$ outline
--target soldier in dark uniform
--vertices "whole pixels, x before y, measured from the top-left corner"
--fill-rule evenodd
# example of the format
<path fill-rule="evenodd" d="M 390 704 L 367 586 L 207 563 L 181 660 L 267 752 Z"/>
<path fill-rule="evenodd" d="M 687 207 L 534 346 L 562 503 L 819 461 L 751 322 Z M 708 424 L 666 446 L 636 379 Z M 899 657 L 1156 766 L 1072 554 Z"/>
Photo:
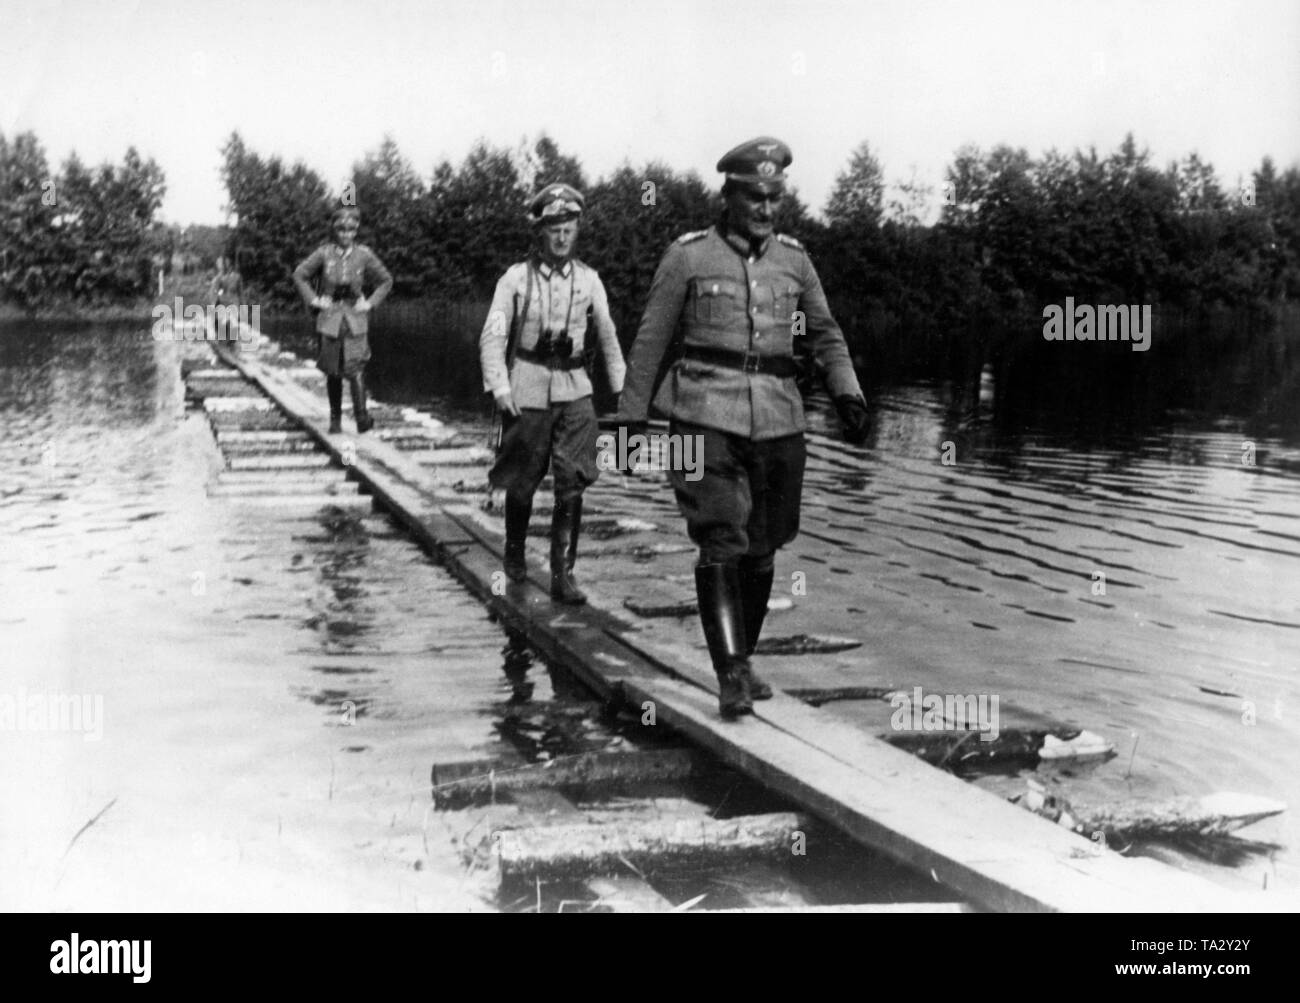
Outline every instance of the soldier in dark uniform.
<path fill-rule="evenodd" d="M 331 218 L 334 240 L 319 247 L 294 270 L 293 280 L 307 307 L 319 311 L 316 320 L 318 347 L 317 367 L 325 373 L 330 412 L 329 433 L 341 433 L 342 381 L 347 378 L 350 385 L 357 431 L 364 434 L 375 424 L 368 412 L 363 369 L 370 356 L 368 337 L 368 314 L 385 299 L 393 285 L 393 278 L 378 257 L 368 246 L 354 242 L 360 221 L 360 211 L 354 207 L 343 207 L 335 211 Z M 364 293 L 364 283 L 373 286 L 368 298 Z M 316 290 L 311 283 L 314 279 L 319 283 Z"/>
<path fill-rule="evenodd" d="M 480 358 L 484 384 L 502 414 L 503 432 L 496 462 L 488 475 L 491 485 L 506 491 L 506 540 L 504 570 L 512 582 L 526 579 L 525 546 L 534 495 L 550 464 L 554 480 L 555 502 L 551 531 L 551 598 L 575 606 L 587 600 L 571 579 L 581 524 L 583 491 L 599 477 L 596 462 L 598 428 L 584 356 L 589 322 L 594 328 L 614 394 L 622 389 L 625 367 L 604 287 L 596 272 L 573 256 L 585 199 L 576 189 L 560 183 L 546 186 L 531 202 L 529 212 L 537 241 L 529 259 L 511 266 L 499 281 L 480 341 Z"/>
<path fill-rule="evenodd" d="M 716 166 L 724 175 L 724 214 L 712 228 L 682 236 L 667 250 L 654 277 L 640 328 L 631 349 L 619 416 L 629 436 L 643 431 L 649 409 L 670 419 L 670 434 L 695 435 L 703 447 L 703 477 L 691 481 L 678 469 L 668 475 L 691 538 L 701 550 L 695 574 L 700 616 L 711 659 L 720 684 L 720 710 L 725 719 L 752 712 L 752 700 L 771 697 L 771 688 L 754 674 L 749 658 L 756 646 L 772 588 L 775 551 L 797 535 L 805 457 L 805 415 L 795 380 L 794 338 L 805 336 L 851 442 L 863 442 L 868 432 L 868 413 L 842 332 L 831 315 L 817 274 L 804 248 L 793 238 L 773 233 L 773 216 L 783 192 L 784 170 L 793 160 L 788 146 L 776 139 L 761 137 L 734 148 Z M 667 352 L 674 360 L 656 389 L 655 382 Z"/>

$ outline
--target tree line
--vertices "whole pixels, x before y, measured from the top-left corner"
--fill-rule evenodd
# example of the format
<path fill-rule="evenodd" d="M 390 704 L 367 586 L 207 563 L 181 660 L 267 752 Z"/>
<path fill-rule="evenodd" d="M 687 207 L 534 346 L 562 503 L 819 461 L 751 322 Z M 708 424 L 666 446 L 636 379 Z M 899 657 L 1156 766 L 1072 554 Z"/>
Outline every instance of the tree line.
<path fill-rule="evenodd" d="M 870 317 L 898 330 L 939 330 L 1023 314 L 1041 317 L 1042 306 L 1070 296 L 1090 302 L 1152 303 L 1194 309 L 1257 307 L 1300 297 L 1300 166 L 1279 173 L 1268 158 L 1239 187 L 1227 188 L 1195 153 L 1159 169 L 1129 135 L 1113 153 L 1050 151 L 1038 157 L 1007 146 L 958 149 L 939 193 L 913 180 L 888 186 L 868 143 L 860 144 L 836 180 L 820 220 L 813 217 L 794 190 L 786 199 L 777 228 L 801 239 L 813 255 L 829 294 L 852 316 Z M 363 212 L 363 238 L 379 252 L 394 275 L 398 296 L 487 300 L 500 273 L 530 246 L 524 205 L 540 184 L 563 180 L 585 192 L 588 200 L 580 254 L 601 272 L 624 334 L 633 330 L 659 258 L 673 238 L 714 222 L 720 210 L 719 196 L 693 172 L 680 172 L 661 162 L 622 166 L 592 184 L 578 159 L 545 136 L 514 149 L 478 142 L 458 166 L 444 161 L 423 179 L 390 138 L 353 165 L 351 198 Z M 326 237 L 328 214 L 341 198 L 310 168 L 256 155 L 234 134 L 223 149 L 225 177 L 236 222 L 230 238 L 245 277 L 273 298 L 292 298 L 288 274 L 307 249 Z M 938 221 L 926 220 L 927 205 L 943 202 Z"/>
<path fill-rule="evenodd" d="M 164 229 L 154 221 L 166 190 L 163 170 L 151 159 L 143 158 L 134 147 L 128 149 L 121 163 L 86 167 L 74 152 L 56 172 L 50 169 L 44 149 L 33 132 L 24 132 L 9 140 L 0 132 L 0 300 L 31 308 L 69 301 L 92 304 L 129 302 L 148 292 L 152 263 L 160 252 Z"/>
<path fill-rule="evenodd" d="M 1129 136 L 1113 153 L 1049 151 L 1037 157 L 1008 146 L 958 149 L 938 193 L 914 179 L 888 184 L 868 142 L 858 145 L 835 182 L 820 219 L 814 217 L 793 189 L 782 206 L 778 228 L 805 242 L 845 328 L 905 337 L 1027 322 L 1068 295 L 1081 302 L 1148 303 L 1194 311 L 1267 307 L 1300 297 L 1300 166 L 1278 171 L 1267 157 L 1248 178 L 1228 188 L 1196 153 L 1161 168 Z M 121 165 L 86 169 L 74 155 L 52 176 L 39 144 L 30 132 L 0 143 L 0 176 L 5 244 L 0 270 L 0 296 L 29 306 L 61 296 L 87 301 L 140 295 L 159 260 L 190 241 L 223 248 L 260 302 L 290 304 L 296 297 L 289 277 L 295 264 L 328 236 L 329 213 L 344 201 L 362 209 L 362 239 L 379 253 L 394 276 L 396 296 L 437 300 L 487 301 L 498 277 L 531 243 L 524 207 L 539 185 L 562 180 L 585 191 L 588 202 L 579 254 L 601 272 L 624 341 L 632 336 L 658 260 L 673 238 L 713 223 L 721 208 L 715 186 L 660 162 L 623 166 L 592 182 L 578 160 L 546 135 L 512 148 L 479 141 L 458 165 L 445 160 L 422 176 L 390 138 L 355 162 L 343 189 L 334 189 L 311 167 L 251 151 L 236 131 L 223 145 L 221 170 L 233 226 L 197 237 L 153 221 L 165 189 L 161 169 L 131 148 Z"/>

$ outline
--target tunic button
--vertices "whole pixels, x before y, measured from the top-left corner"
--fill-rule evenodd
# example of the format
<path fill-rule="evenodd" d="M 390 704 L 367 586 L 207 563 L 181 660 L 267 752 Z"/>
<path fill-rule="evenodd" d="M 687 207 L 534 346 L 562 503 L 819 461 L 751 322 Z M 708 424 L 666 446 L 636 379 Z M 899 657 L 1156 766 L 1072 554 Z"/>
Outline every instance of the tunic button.
<path fill-rule="evenodd" d="M 716 295 L 719 291 L 719 284 L 713 284 L 711 289 L 712 293 Z"/>

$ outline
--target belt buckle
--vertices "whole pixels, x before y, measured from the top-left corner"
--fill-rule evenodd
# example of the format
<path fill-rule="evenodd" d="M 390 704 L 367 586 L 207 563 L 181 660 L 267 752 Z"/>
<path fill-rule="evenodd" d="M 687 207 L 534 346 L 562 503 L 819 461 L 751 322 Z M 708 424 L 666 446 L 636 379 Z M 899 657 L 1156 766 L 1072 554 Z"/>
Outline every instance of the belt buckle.
<path fill-rule="evenodd" d="M 760 356 L 747 351 L 742 362 L 742 371 L 747 374 L 759 374 L 760 370 Z"/>

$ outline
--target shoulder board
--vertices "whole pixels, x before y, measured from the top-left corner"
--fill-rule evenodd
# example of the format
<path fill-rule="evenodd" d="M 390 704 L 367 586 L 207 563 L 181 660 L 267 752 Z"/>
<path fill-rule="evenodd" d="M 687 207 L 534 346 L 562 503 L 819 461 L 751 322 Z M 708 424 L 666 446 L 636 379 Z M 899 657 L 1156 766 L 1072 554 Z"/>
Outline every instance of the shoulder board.
<path fill-rule="evenodd" d="M 708 234 L 708 229 L 686 233 L 678 238 L 674 241 L 679 244 L 684 244 L 692 242 L 702 238 Z"/>
<path fill-rule="evenodd" d="M 804 250 L 803 245 L 795 238 L 786 234 L 776 234 L 776 239 L 785 244 L 799 250 Z"/>

